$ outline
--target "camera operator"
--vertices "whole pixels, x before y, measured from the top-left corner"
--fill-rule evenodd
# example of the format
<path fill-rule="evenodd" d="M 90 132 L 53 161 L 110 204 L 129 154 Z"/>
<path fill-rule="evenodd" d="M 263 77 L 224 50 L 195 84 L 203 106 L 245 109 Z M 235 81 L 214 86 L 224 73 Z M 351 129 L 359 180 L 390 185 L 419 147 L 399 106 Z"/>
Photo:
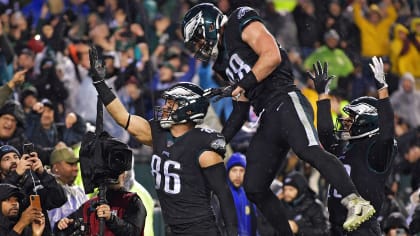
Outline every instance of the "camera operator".
<path fill-rule="evenodd" d="M 119 176 L 117 183 L 109 184 L 107 185 L 108 189 L 106 195 L 107 203 L 102 204 L 98 202 L 98 197 L 92 198 L 86 202 L 73 213 L 57 222 L 54 228 L 54 232 L 58 235 L 97 235 L 99 231 L 100 218 L 105 218 L 105 235 L 127 236 L 142 235 L 144 227 L 146 215 L 146 210 L 141 200 L 136 193 L 129 192 L 124 189 L 124 180 L 126 173 L 126 171 Z M 89 228 L 85 230 L 85 226 L 89 226 Z M 79 219 L 83 219 L 82 224 Z"/>
<path fill-rule="evenodd" d="M 26 153 L 21 156 L 18 150 L 12 146 L 8 145 L 2 145 L 0 149 L 1 166 L 0 167 L 2 182 L 11 184 L 22 188 L 26 196 L 23 198 L 22 205 L 23 208 L 27 208 L 30 202 L 29 197 L 32 194 L 36 194 L 40 195 L 41 205 L 44 216 L 47 216 L 47 210 L 59 207 L 65 203 L 67 199 L 63 189 L 56 181 L 54 177 L 45 171 L 41 161 L 38 157 L 38 153 L 34 152 Z M 43 235 L 51 235 L 51 230 L 48 217 L 46 217 L 46 226 Z"/>
<path fill-rule="evenodd" d="M 13 185 L 9 184 L 1 183 L 0 186 L 0 231 L 0 235 L 5 236 L 13 236 L 17 235 L 26 236 L 39 236 L 43 233 L 45 226 L 45 219 L 44 215 L 41 210 L 31 206 L 24 210 L 23 211 L 21 207 L 21 202 L 25 195 L 21 192 L 19 188 Z M 19 212 L 22 210 L 22 213 L 20 215 Z"/>

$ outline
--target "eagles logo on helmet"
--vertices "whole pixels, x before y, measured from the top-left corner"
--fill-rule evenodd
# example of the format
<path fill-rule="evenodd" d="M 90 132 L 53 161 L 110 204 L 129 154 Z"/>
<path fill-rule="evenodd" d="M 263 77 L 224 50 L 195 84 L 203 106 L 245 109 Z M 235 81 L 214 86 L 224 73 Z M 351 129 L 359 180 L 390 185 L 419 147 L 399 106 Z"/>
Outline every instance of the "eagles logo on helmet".
<path fill-rule="evenodd" d="M 227 17 L 218 9 L 213 4 L 207 3 L 203 3 L 195 6 L 187 12 L 182 23 L 182 32 L 185 44 L 188 49 L 193 52 L 196 58 L 206 62 L 211 58 L 216 58 L 218 54 L 217 46 L 220 35 L 220 29 L 227 21 Z"/>
<path fill-rule="evenodd" d="M 162 96 L 166 101 L 164 107 L 154 107 L 154 116 L 155 120 L 159 120 L 161 128 L 170 128 L 174 124 L 179 124 L 186 123 L 190 121 L 200 125 L 203 121 L 208 109 L 209 103 L 207 98 L 203 96 L 204 92 L 202 88 L 192 83 L 188 82 L 181 82 L 171 87 L 165 91 Z M 167 101 L 173 101 L 177 105 L 171 103 Z"/>
<path fill-rule="evenodd" d="M 377 99 L 373 97 L 364 96 L 354 100 L 349 104 L 344 107 L 343 110 L 350 117 L 346 118 L 338 118 L 336 125 L 336 133 L 339 134 L 339 137 L 344 140 L 356 139 L 374 135 L 379 132 L 378 120 L 377 103 Z M 341 129 L 337 128 L 341 126 Z"/>

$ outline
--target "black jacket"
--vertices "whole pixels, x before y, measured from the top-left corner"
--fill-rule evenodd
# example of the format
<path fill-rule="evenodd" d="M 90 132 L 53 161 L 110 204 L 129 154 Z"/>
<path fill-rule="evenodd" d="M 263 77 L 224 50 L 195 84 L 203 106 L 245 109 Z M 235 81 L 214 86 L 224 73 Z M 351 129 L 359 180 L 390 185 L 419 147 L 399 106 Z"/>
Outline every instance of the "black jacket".
<path fill-rule="evenodd" d="M 30 225 L 24 228 L 23 232 L 21 234 L 17 234 L 13 229 L 14 225 L 18 222 L 17 221 L 11 220 L 0 213 L 0 235 L 3 236 L 32 236 L 32 230 Z"/>
<path fill-rule="evenodd" d="M 296 200 L 291 203 L 284 203 L 287 210 L 287 216 L 289 220 L 295 221 L 299 229 L 297 235 L 304 236 L 308 235 L 315 236 L 323 236 L 329 235 L 329 225 L 327 216 L 323 213 L 325 213 L 323 204 L 313 194 L 308 191 L 308 192 L 301 196 Z"/>
<path fill-rule="evenodd" d="M 15 171 L 13 171 L 1 181 L 15 185 L 23 189 L 25 194 L 25 197 L 22 202 L 20 209 L 26 209 L 30 205 L 30 201 L 29 196 L 36 193 L 40 195 L 42 211 L 46 219 L 46 224 L 43 235 L 47 236 L 51 235 L 50 223 L 49 222 L 47 210 L 49 210 L 60 207 L 68 200 L 63 189 L 56 181 L 54 177 L 45 171 L 41 174 L 36 174 L 35 172 L 31 172 L 27 171 L 23 176 L 18 175 Z"/>

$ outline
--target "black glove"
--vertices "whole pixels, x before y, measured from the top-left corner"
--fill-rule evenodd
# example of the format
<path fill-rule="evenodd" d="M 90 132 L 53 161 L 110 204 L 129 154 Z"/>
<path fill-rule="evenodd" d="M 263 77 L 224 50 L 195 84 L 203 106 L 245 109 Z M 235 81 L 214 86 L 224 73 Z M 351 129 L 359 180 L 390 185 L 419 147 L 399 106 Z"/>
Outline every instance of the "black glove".
<path fill-rule="evenodd" d="M 215 99 L 214 101 L 216 102 L 223 98 L 227 97 L 231 97 L 232 91 L 237 87 L 234 85 L 230 85 L 228 86 L 216 88 L 211 88 L 204 90 L 204 92 L 203 96 L 207 98 L 208 99 L 215 97 Z"/>
<path fill-rule="evenodd" d="M 89 71 L 94 82 L 98 82 L 104 80 L 106 72 L 105 67 L 104 61 L 100 58 L 99 57 L 97 48 L 93 45 L 91 45 L 89 51 L 90 68 Z"/>
<path fill-rule="evenodd" d="M 309 72 L 307 72 L 308 76 L 314 81 L 315 89 L 316 90 L 318 94 L 328 94 L 329 92 L 329 85 L 331 81 L 331 80 L 336 77 L 334 75 L 328 76 L 328 66 L 327 62 L 324 62 L 324 69 L 322 66 L 320 61 L 317 61 L 317 63 L 312 65 L 314 66 L 313 67 L 315 75 Z"/>

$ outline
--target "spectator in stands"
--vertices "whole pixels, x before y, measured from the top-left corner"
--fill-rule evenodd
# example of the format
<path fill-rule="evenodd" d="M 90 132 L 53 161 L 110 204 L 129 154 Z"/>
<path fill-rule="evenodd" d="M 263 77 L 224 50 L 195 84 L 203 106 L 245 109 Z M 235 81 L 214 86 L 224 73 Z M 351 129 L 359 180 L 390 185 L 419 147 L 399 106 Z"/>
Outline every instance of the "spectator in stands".
<path fill-rule="evenodd" d="M 293 11 L 294 20 L 296 23 L 298 35 L 298 40 L 301 51 L 302 58 L 304 59 L 308 56 L 320 45 L 322 38 L 322 26 L 320 21 L 315 15 L 315 7 L 311 0 L 304 0 L 302 1 L 298 1 L 298 4 Z"/>
<path fill-rule="evenodd" d="M 12 100 L 8 100 L 0 109 L 0 144 L 3 145 L 8 144 L 13 146 L 22 151 L 23 144 L 28 142 L 28 140 L 24 134 L 24 125 L 25 119 L 23 111 L 20 105 L 16 102 Z"/>
<path fill-rule="evenodd" d="M 331 29 L 324 34 L 325 45 L 318 48 L 307 57 L 304 61 L 304 66 L 306 70 L 311 70 L 314 63 L 318 60 L 324 61 L 328 61 L 331 69 L 331 73 L 338 77 L 333 79 L 330 85 L 330 89 L 334 89 L 338 87 L 346 91 L 347 91 L 350 84 L 348 76 L 353 72 L 354 68 L 352 63 L 350 59 L 343 50 L 338 47 L 338 45 L 340 38 L 339 34 L 333 29 Z"/>
<path fill-rule="evenodd" d="M 15 235 L 28 236 L 42 236 L 45 226 L 45 218 L 41 210 L 30 206 L 27 208 L 22 208 L 22 201 L 25 195 L 21 191 L 18 187 L 10 184 L 1 183 L 0 186 L 0 235 L 9 236 Z"/>
<path fill-rule="evenodd" d="M 338 34 L 340 36 L 339 47 L 344 50 L 349 57 L 353 61 L 359 59 L 360 55 L 360 32 L 356 26 L 349 17 L 345 15 L 343 11 L 342 6 L 338 0 L 329 1 L 327 12 L 324 24 L 325 32 L 327 32 L 331 29 L 334 29 Z"/>
<path fill-rule="evenodd" d="M 38 101 L 38 93 L 35 87 L 33 86 L 27 86 L 21 92 L 19 101 L 22 107 L 25 114 L 25 115 L 30 113 L 31 112 L 33 107 Z"/>
<path fill-rule="evenodd" d="M 26 71 L 25 75 L 27 83 L 35 80 L 36 76 L 35 71 L 35 53 L 30 49 L 26 47 L 25 47 L 17 51 L 17 59 L 16 66 L 13 71 L 17 71 L 24 70 Z"/>
<path fill-rule="evenodd" d="M 51 153 L 52 149 L 57 145 L 59 141 L 63 141 L 66 145 L 71 146 L 80 142 L 82 139 L 86 131 L 86 126 L 84 121 L 81 117 L 74 113 L 67 114 L 65 122 L 65 127 L 58 126 L 54 121 L 54 107 L 49 99 L 44 98 L 41 102 L 36 103 L 33 107 L 33 112 L 27 115 L 27 127 L 25 132 L 29 140 L 30 140 L 35 144 L 40 146 L 47 152 Z M 48 164 L 48 157 L 43 157 L 44 160 L 43 164 Z"/>
<path fill-rule="evenodd" d="M 243 187 L 243 183 L 244 179 L 246 164 L 246 158 L 243 154 L 236 152 L 231 155 L 226 165 L 227 173 L 228 171 L 228 183 L 230 187 L 234 201 L 236 210 L 236 214 L 238 219 L 238 234 L 241 236 L 253 236 L 257 235 L 257 223 L 256 208 L 254 204 L 248 200 Z"/>
<path fill-rule="evenodd" d="M 394 212 L 389 215 L 385 221 L 384 230 L 385 236 L 407 236 L 409 235 L 409 231 L 407 223 L 405 218 L 402 214 L 398 212 Z"/>
<path fill-rule="evenodd" d="M 413 208 L 410 216 L 409 223 L 410 221 L 409 227 L 410 233 L 413 234 L 420 233 L 420 188 L 413 192 L 413 193 L 410 198 L 411 206 Z"/>
<path fill-rule="evenodd" d="M 3 183 L 8 183 L 22 188 L 25 195 L 22 202 L 22 209 L 27 208 L 30 204 L 29 196 L 35 194 L 40 196 L 42 210 L 45 217 L 46 226 L 43 235 L 47 236 L 51 235 L 51 230 L 47 213 L 48 210 L 59 207 L 67 201 L 64 191 L 60 185 L 56 182 L 54 177 L 45 171 L 43 165 L 36 152 L 25 153 L 21 156 L 17 149 L 9 145 L 4 145 L 0 147 L 1 168 L 0 170 Z"/>
<path fill-rule="evenodd" d="M 75 209 L 79 208 L 84 202 L 88 200 L 83 189 L 79 186 L 75 185 L 74 183 L 79 171 L 79 165 L 78 167 L 79 158 L 76 157 L 72 149 L 68 147 L 63 143 L 56 146 L 50 157 L 51 172 L 55 177 L 57 181 L 63 189 L 66 195 L 67 201 L 60 207 L 53 209 L 48 212 L 51 228 L 53 228 L 55 223 L 59 220 L 67 216 L 72 213 Z"/>
<path fill-rule="evenodd" d="M 319 199 L 317 199 L 314 192 L 309 187 L 307 181 L 303 175 L 298 172 L 292 172 L 286 176 L 283 185 L 283 197 L 282 201 L 285 203 L 290 227 L 295 235 L 329 235 L 329 226 L 328 219 L 325 213 L 325 208 Z"/>
<path fill-rule="evenodd" d="M 390 98 L 391 104 L 394 111 L 397 116 L 402 118 L 408 123 L 411 128 L 415 128 L 420 126 L 420 91 L 417 91 L 415 85 L 415 80 L 412 74 L 406 73 L 400 77 L 400 86 L 398 91 L 394 92 Z"/>
<path fill-rule="evenodd" d="M 380 56 L 380 57 L 389 55 L 389 47 L 390 41 L 389 34 L 390 28 L 397 18 L 397 13 L 395 9 L 392 4 L 391 0 L 383 0 L 383 6 L 386 10 L 386 14 L 383 14 L 381 10 L 377 4 L 372 4 L 369 6 L 369 10 L 366 18 L 363 14 L 362 10 L 365 5 L 367 1 L 365 0 L 355 0 L 353 3 L 353 18 L 355 23 L 360 30 L 361 44 L 361 56 L 369 59 L 374 56 Z"/>
<path fill-rule="evenodd" d="M 394 32 L 390 47 L 390 56 L 392 67 L 391 71 L 395 73 L 400 76 L 406 73 L 410 73 L 414 75 L 420 76 L 420 67 L 418 61 L 419 57 L 420 43 L 418 46 L 419 48 L 416 48 L 416 46 L 409 36 L 410 32 L 404 25 L 400 24 L 396 24 L 394 27 Z"/>

